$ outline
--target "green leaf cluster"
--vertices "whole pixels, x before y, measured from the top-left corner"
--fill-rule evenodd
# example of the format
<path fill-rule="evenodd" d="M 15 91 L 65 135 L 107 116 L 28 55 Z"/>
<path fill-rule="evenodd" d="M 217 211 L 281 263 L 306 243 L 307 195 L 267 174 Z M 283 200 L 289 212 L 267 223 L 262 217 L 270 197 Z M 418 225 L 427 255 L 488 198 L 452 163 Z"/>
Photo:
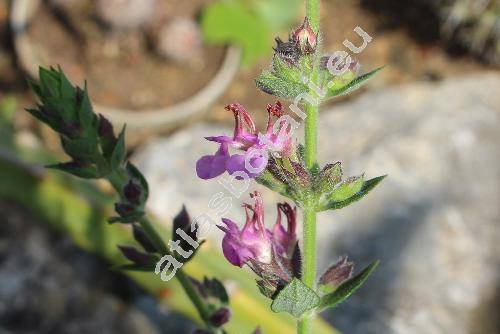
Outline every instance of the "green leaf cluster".
<path fill-rule="evenodd" d="M 77 86 L 73 86 L 61 69 L 39 67 L 39 82 L 30 81 L 30 86 L 37 96 L 39 101 L 36 108 L 27 109 L 33 116 L 49 126 L 59 134 L 62 146 L 67 155 L 71 157 L 71 161 L 47 166 L 51 168 L 60 170 L 82 178 L 99 178 L 108 176 L 123 166 L 126 160 L 126 152 L 124 142 L 124 128 L 117 139 L 115 136 L 112 125 L 102 115 L 98 116 L 94 113 L 86 86 L 83 89 Z"/>
<path fill-rule="evenodd" d="M 225 44 L 229 43 L 237 45 L 243 49 L 242 62 L 246 66 L 250 65 L 260 57 L 268 55 L 271 50 L 272 35 L 281 29 L 288 26 L 289 23 L 294 20 L 301 1 L 297 0 L 232 0 L 228 1 L 217 1 L 207 6 L 203 11 L 201 23 L 204 35 L 207 42 L 217 44 Z"/>

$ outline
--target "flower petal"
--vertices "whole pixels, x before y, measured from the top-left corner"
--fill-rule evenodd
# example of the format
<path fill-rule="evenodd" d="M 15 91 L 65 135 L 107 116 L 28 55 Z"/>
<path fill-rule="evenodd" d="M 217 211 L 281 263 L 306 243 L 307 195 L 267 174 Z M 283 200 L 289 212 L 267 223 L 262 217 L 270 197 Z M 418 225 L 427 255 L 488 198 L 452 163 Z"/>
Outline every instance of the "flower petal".
<path fill-rule="evenodd" d="M 226 163 L 229 157 L 228 149 L 227 148 L 227 144 L 221 144 L 219 150 L 213 155 L 208 155 L 204 156 L 197 161 L 196 166 L 196 171 L 198 176 L 202 179 L 208 179 L 216 177 L 222 174 L 226 171 Z"/>

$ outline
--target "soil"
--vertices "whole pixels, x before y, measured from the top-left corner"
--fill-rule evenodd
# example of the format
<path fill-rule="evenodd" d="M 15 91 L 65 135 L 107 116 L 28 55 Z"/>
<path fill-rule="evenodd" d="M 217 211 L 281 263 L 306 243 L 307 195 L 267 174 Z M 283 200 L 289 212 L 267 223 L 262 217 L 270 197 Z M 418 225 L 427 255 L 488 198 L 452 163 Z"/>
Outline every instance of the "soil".
<path fill-rule="evenodd" d="M 151 51 L 147 39 L 140 32 L 135 34 L 113 34 L 97 25 L 90 15 L 79 24 L 90 51 L 82 54 L 78 49 L 79 44 L 56 17 L 45 10 L 33 23 L 29 33 L 37 36 L 43 46 L 54 46 L 44 57 L 50 59 L 53 64 L 61 64 L 70 74 L 81 82 L 85 76 L 88 81 L 91 94 L 96 102 L 135 109 L 167 105 L 191 95 L 210 79 L 221 61 L 223 52 L 221 48 L 204 46 L 203 64 L 180 66 L 161 59 Z M 440 41 L 434 21 L 417 24 L 405 24 L 392 13 L 385 10 L 384 6 L 362 0 L 330 0 L 321 2 L 322 7 L 323 51 L 346 50 L 342 43 L 346 38 L 357 44 L 360 40 L 353 30 L 358 25 L 372 36 L 373 40 L 362 53 L 356 56 L 362 65 L 363 72 L 385 64 L 385 70 L 369 83 L 369 89 L 402 84 L 415 81 L 437 81 L 442 79 L 490 69 L 467 55 L 450 53 Z M 232 123 L 232 115 L 224 110 L 224 105 L 238 100 L 249 109 L 261 125 L 266 119 L 265 105 L 273 101 L 273 97 L 257 90 L 253 80 L 270 65 L 268 58 L 261 60 L 248 69 L 241 69 L 227 91 L 207 113 L 206 120 L 217 122 Z M 22 107 L 33 103 L 28 93 L 23 74 L 16 65 L 15 59 L 7 28 L 7 5 L 0 2 L 0 35 L 2 42 L 0 49 L 0 89 L 18 97 Z M 158 1 L 165 7 L 157 12 L 166 16 L 155 19 L 162 20 L 177 16 L 199 17 L 200 9 L 210 0 L 175 1 Z M 332 103 L 340 103 L 357 95 L 354 94 Z M 120 51 L 117 55 L 109 56 L 110 50 Z M 297 13 L 298 24 L 305 13 Z M 52 28 L 50 38 L 46 38 L 46 30 Z M 280 35 L 284 39 L 288 32 L 284 30 Z M 90 32 L 85 32 L 86 24 L 90 25 Z M 97 33 L 97 41 L 90 33 Z"/>
<path fill-rule="evenodd" d="M 44 2 L 28 28 L 28 34 L 44 64 L 62 67 L 71 79 L 79 83 L 87 80 L 92 98 L 98 103 L 109 106 L 138 110 L 149 108 L 156 108 L 168 106 L 187 98 L 202 88 L 216 74 L 224 55 L 224 48 L 204 45 L 199 57 L 183 64 L 167 60 L 157 55 L 153 49 L 151 36 L 159 25 L 171 18 L 173 1 L 158 1 L 157 15 L 146 30 L 140 29 L 123 32 L 116 32 L 106 27 L 95 18 L 93 5 L 78 5 L 78 11 L 71 8 L 55 10 Z M 204 0 L 180 1 L 175 6 L 175 16 L 196 18 L 200 10 L 208 1 Z"/>
<path fill-rule="evenodd" d="M 490 68 L 467 55 L 450 53 L 439 40 L 439 36 L 432 22 L 412 26 L 402 25 L 400 20 L 388 18 L 383 8 L 378 8 L 375 2 L 370 2 L 371 6 L 366 6 L 367 1 L 357 0 L 330 0 L 321 2 L 321 19 L 323 35 L 322 46 L 325 53 L 343 50 L 348 51 L 342 44 L 345 39 L 349 39 L 356 45 L 360 45 L 361 39 L 353 30 L 358 25 L 373 38 L 364 51 L 354 57 L 361 63 L 361 72 L 367 72 L 379 66 L 386 65 L 383 71 L 375 78 L 370 81 L 368 87 L 373 88 L 402 84 L 415 81 L 438 81 L 449 77 L 460 76 Z M 266 58 L 248 70 L 242 70 L 228 91 L 220 100 L 220 104 L 215 106 L 210 113 L 212 120 L 230 122 L 233 116 L 223 110 L 223 105 L 237 100 L 253 111 L 262 126 L 266 117 L 265 105 L 273 101 L 273 97 L 257 90 L 253 81 L 262 71 L 268 67 L 269 62 Z M 333 103 L 340 103 L 362 93 L 361 89 L 356 93 L 334 101 Z M 297 26 L 304 14 L 300 13 L 297 18 Z M 283 38 L 287 37 L 286 31 L 279 35 Z"/>

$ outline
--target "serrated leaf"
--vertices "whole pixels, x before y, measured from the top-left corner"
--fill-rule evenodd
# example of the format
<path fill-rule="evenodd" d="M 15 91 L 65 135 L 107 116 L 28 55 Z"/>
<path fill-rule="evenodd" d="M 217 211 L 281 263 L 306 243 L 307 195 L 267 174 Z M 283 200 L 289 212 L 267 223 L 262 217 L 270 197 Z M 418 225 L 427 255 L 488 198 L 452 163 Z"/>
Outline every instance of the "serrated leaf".
<path fill-rule="evenodd" d="M 372 273 L 379 263 L 379 260 L 373 262 L 357 275 L 351 278 L 344 282 L 333 292 L 324 296 L 321 298 L 320 307 L 322 309 L 334 307 L 341 303 L 359 289 Z"/>
<path fill-rule="evenodd" d="M 332 98 L 334 97 L 346 95 L 359 88 L 368 80 L 384 68 L 384 66 L 382 66 L 372 71 L 357 77 L 351 81 L 351 82 L 344 86 L 338 89 L 329 90 L 327 94 L 327 98 Z"/>
<path fill-rule="evenodd" d="M 281 290 L 271 304 L 271 310 L 277 313 L 282 312 L 287 312 L 296 317 L 299 317 L 306 312 L 316 308 L 320 302 L 320 298 L 313 290 L 306 286 L 303 282 L 296 278 L 293 278 L 290 283 Z"/>
<path fill-rule="evenodd" d="M 308 87 L 302 83 L 298 83 L 284 80 L 284 79 L 276 77 L 275 75 L 269 72 L 263 72 L 256 80 L 256 84 L 258 88 L 264 92 L 281 98 L 290 100 L 294 99 L 301 94 L 308 92 Z"/>
<path fill-rule="evenodd" d="M 340 209 L 353 203 L 354 202 L 359 200 L 370 192 L 379 183 L 387 176 L 383 175 L 366 181 L 363 184 L 360 190 L 355 194 L 347 199 L 340 201 L 330 200 L 325 204 L 319 207 L 318 211 L 333 210 Z"/>
<path fill-rule="evenodd" d="M 114 171 L 118 169 L 124 161 L 126 157 L 125 136 L 125 132 L 126 126 L 124 125 L 121 131 L 117 140 L 117 142 L 110 159 L 111 169 Z"/>

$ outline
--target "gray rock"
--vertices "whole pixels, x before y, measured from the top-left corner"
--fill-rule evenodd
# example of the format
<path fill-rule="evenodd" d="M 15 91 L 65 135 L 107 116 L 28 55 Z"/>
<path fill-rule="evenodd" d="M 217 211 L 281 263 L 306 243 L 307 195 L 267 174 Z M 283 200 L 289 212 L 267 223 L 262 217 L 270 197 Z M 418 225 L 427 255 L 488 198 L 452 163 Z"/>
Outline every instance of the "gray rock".
<path fill-rule="evenodd" d="M 366 173 L 367 178 L 389 173 L 388 178 L 363 200 L 343 210 L 321 213 L 318 218 L 319 272 L 340 254 L 348 254 L 358 265 L 358 271 L 374 259 L 381 259 L 381 265 L 363 288 L 344 304 L 325 315 L 337 327 L 348 334 L 395 333 L 399 334 L 434 333 L 499 333 L 500 329 L 498 321 L 500 293 L 500 131 L 500 76 L 494 72 L 460 79 L 452 79 L 438 84 L 422 83 L 370 92 L 355 100 L 324 111 L 320 117 L 319 135 L 320 159 L 322 163 L 341 160 L 347 175 Z M 225 191 L 217 181 L 206 182 L 195 178 L 194 165 L 199 156 L 215 150 L 214 145 L 202 140 L 203 136 L 231 132 L 231 130 L 209 125 L 198 125 L 166 139 L 160 139 L 144 148 L 135 158 L 151 183 L 152 195 L 151 209 L 166 220 L 172 217 L 184 202 L 195 216 L 207 211 L 208 202 L 213 194 Z M 235 199 L 227 216 L 242 221 L 241 199 Z M 271 222 L 274 218 L 273 202 L 280 197 L 263 190 L 268 210 L 272 213 Z M 211 236 L 220 237 L 220 233 L 214 231 Z"/>
<path fill-rule="evenodd" d="M 364 172 L 369 177 L 388 173 L 389 177 L 366 199 L 343 210 L 324 214 L 319 228 L 321 260 L 332 254 L 346 253 L 362 265 L 378 257 L 383 263 L 364 288 L 344 305 L 331 312 L 334 324 L 347 333 L 499 333 L 498 307 L 487 314 L 487 304 L 500 294 L 500 170 L 497 166 L 500 162 L 500 75 L 487 74 L 438 84 L 419 84 L 366 94 L 355 102 L 339 106 L 323 116 L 319 131 L 322 160 L 339 159 L 352 174 Z"/>
<path fill-rule="evenodd" d="M 0 333 L 35 333 L 39 334 L 60 333 L 74 334 L 99 333 L 149 334 L 164 333 L 188 333 L 192 326 L 188 321 L 165 310 L 161 310 L 153 297 L 149 296 L 128 279 L 110 270 L 109 264 L 105 264 L 94 256 L 85 253 L 75 247 L 67 238 L 53 235 L 36 219 L 27 213 L 25 208 L 0 201 L 0 210 L 2 217 L 0 228 Z"/>

